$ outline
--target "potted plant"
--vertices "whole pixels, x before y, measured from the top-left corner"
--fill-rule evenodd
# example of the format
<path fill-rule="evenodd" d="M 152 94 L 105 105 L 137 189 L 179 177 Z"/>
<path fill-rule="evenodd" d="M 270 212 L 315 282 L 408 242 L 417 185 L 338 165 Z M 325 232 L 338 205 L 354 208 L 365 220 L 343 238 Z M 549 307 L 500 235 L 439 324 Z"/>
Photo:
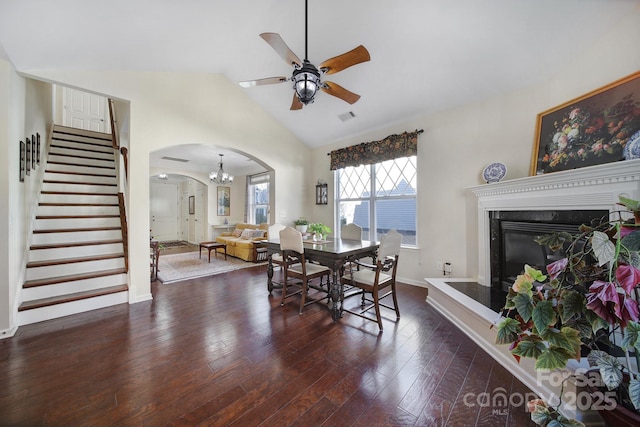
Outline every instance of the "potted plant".
<path fill-rule="evenodd" d="M 311 223 L 308 227 L 309 232 L 314 233 L 314 240 L 320 241 L 325 239 L 328 233 L 332 231 L 329 227 L 321 223 Z"/>
<path fill-rule="evenodd" d="M 599 389 L 591 391 L 603 394 L 612 404 L 598 409 L 603 419 L 612 425 L 621 425 L 609 418 L 623 413 L 633 417 L 626 425 L 640 425 L 640 378 L 637 367 L 640 363 L 640 325 L 638 321 L 640 311 L 638 303 L 640 280 L 640 202 L 620 196 L 620 204 L 627 210 L 614 213 L 596 224 L 582 225 L 576 236 L 565 232 L 539 237 L 536 241 L 554 251 L 564 248 L 565 257 L 548 265 L 546 274 L 527 265 L 509 290 L 503 312 L 504 317 L 498 325 L 496 343 L 509 344 L 511 353 L 519 361 L 521 357 L 534 357 L 536 370 L 552 370 L 565 367 L 571 359 L 579 360 L 586 355 L 588 362 L 588 373 L 597 376 Z M 565 419 L 558 411 L 560 404 L 554 409 L 541 401 L 532 401 L 532 418 L 538 425 L 581 425 L 578 421 Z M 636 219 L 626 220 L 630 211 Z"/>
<path fill-rule="evenodd" d="M 300 218 L 294 221 L 295 228 L 302 233 L 306 233 L 307 231 L 308 226 L 309 222 L 306 218 L 302 217 L 300 217 Z"/>

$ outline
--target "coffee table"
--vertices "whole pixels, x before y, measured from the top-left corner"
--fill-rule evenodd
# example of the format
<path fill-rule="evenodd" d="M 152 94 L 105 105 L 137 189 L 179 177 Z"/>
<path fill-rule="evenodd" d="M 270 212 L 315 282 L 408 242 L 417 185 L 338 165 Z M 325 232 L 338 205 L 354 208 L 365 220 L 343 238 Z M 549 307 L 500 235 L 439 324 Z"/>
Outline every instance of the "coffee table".
<path fill-rule="evenodd" d="M 226 259 L 227 261 L 227 255 L 226 244 L 213 241 L 214 242 L 201 242 L 199 246 L 200 257 L 201 259 L 201 253 L 202 249 L 207 249 L 208 251 L 208 261 L 210 264 L 211 252 L 213 250 L 215 250 L 215 255 L 217 259 L 217 249 L 220 248 L 224 248 L 225 261 Z"/>

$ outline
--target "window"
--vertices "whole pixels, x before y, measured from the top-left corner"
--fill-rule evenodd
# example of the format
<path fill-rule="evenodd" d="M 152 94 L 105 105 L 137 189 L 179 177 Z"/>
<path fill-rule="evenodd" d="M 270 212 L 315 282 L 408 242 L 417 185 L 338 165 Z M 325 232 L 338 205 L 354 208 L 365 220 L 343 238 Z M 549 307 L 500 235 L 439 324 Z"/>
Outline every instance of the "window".
<path fill-rule="evenodd" d="M 339 225 L 353 222 L 363 227 L 363 238 L 370 240 L 379 240 L 380 236 L 394 228 L 403 235 L 403 245 L 415 246 L 417 217 L 416 206 L 416 185 L 417 181 L 416 170 L 417 156 L 411 156 L 389 160 L 375 164 L 337 169 L 337 193 L 336 214 L 339 219 Z"/>
<path fill-rule="evenodd" d="M 269 195 L 270 177 L 268 173 L 250 176 L 248 180 L 247 199 L 247 204 L 248 208 L 247 215 L 247 222 L 255 224 L 268 223 L 269 221 Z"/>

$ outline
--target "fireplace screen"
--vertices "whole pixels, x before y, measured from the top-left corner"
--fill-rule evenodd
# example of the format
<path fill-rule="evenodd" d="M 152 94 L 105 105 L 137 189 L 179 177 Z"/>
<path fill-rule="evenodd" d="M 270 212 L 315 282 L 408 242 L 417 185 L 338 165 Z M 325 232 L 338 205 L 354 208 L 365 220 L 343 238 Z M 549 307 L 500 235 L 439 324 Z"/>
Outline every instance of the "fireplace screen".
<path fill-rule="evenodd" d="M 536 243 L 535 239 L 540 236 L 564 231 L 573 234 L 577 233 L 580 225 L 608 216 L 608 211 L 523 211 L 519 212 L 491 212 L 491 284 L 505 291 L 512 285 L 518 275 L 522 274 L 525 263 L 544 272 L 549 264 L 566 256 L 563 248 L 553 253 L 547 248 Z"/>

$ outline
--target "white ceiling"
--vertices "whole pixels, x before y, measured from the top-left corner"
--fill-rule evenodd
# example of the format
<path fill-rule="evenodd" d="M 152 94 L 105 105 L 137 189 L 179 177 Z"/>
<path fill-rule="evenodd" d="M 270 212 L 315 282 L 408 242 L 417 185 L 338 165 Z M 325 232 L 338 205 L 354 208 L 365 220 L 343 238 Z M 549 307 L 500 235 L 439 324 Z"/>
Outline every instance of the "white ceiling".
<path fill-rule="evenodd" d="M 314 103 L 298 111 L 290 111 L 293 90 L 289 83 L 240 89 L 310 147 L 316 147 L 405 120 L 505 93 L 549 79 L 556 68 L 596 40 L 639 4 L 637 0 L 309 0 L 308 59 L 316 65 L 328 58 L 341 54 L 362 43 L 370 53 L 372 61 L 356 65 L 326 78 L 363 97 L 353 105 L 321 92 Z M 304 0 L 112 0 L 99 2 L 83 0 L 1 0 L 0 5 L 0 57 L 8 57 L 19 71 L 43 69 L 76 69 L 210 72 L 223 74 L 233 82 L 277 76 L 290 76 L 292 70 L 258 34 L 275 31 L 302 60 L 305 56 Z M 356 117 L 343 123 L 337 116 L 353 111 Z"/>

